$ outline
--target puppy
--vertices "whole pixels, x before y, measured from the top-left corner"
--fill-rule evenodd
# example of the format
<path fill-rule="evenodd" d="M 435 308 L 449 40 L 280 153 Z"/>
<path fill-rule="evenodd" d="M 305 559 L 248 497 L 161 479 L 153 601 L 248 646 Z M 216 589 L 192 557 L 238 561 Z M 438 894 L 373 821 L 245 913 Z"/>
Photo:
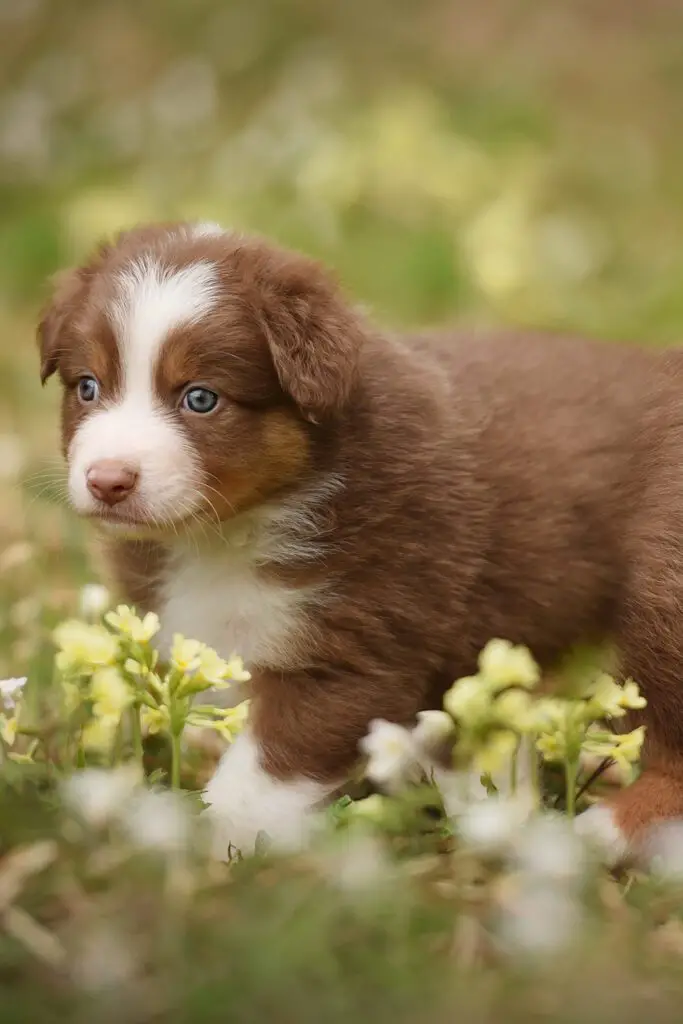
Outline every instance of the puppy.
<path fill-rule="evenodd" d="M 479 650 L 494 636 L 525 644 L 548 669 L 574 642 L 612 639 L 618 645 L 624 674 L 636 678 L 648 699 L 645 772 L 610 803 L 589 811 L 583 827 L 599 831 L 618 857 L 638 846 L 654 823 L 683 813 L 683 356 L 562 338 L 464 333 L 402 338 L 375 329 L 342 297 L 326 273 L 309 259 L 210 225 L 171 224 L 134 229 L 99 249 L 85 265 L 64 275 L 39 327 L 43 382 L 58 370 L 63 386 L 63 438 L 71 500 L 78 513 L 99 523 L 117 580 L 128 601 L 162 616 L 162 649 L 176 631 L 245 657 L 253 676 L 251 726 L 228 750 L 206 792 L 223 844 L 249 850 L 260 831 L 283 845 L 302 841 L 313 811 L 345 782 L 357 759 L 359 741 L 375 717 L 411 724 L 420 709 L 438 707 L 453 679 L 472 672 Z"/>

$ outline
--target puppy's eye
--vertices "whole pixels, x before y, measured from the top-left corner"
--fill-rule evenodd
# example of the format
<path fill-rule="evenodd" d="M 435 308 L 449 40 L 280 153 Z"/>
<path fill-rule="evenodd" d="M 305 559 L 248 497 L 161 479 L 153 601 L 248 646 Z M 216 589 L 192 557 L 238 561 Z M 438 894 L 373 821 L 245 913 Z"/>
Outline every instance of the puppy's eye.
<path fill-rule="evenodd" d="M 78 395 L 81 402 L 89 404 L 94 402 L 99 398 L 100 388 L 98 382 L 93 376 L 83 376 L 78 383 Z"/>
<path fill-rule="evenodd" d="M 214 410 L 218 402 L 218 395 L 214 392 L 206 388 L 200 387 L 193 387 L 188 390 L 183 397 L 182 404 L 185 408 L 194 413 L 199 414 L 207 414 Z"/>

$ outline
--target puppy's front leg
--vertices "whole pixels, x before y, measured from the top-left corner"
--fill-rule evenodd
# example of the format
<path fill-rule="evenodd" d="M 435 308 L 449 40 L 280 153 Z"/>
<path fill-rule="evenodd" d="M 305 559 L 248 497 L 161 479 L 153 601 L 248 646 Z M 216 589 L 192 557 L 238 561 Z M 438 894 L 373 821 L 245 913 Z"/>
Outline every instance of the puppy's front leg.
<path fill-rule="evenodd" d="M 215 855 L 226 858 L 230 845 L 245 854 L 253 851 L 258 835 L 263 832 L 273 846 L 291 850 L 303 846 L 309 838 L 316 810 L 348 780 L 359 756 L 358 745 L 373 718 L 383 718 L 408 723 L 420 708 L 420 696 L 396 686 L 394 679 L 359 680 L 319 674 L 265 674 L 254 677 L 250 725 L 225 753 L 204 794 L 214 827 Z"/>
<path fill-rule="evenodd" d="M 263 738 L 250 727 L 243 732 L 226 751 L 204 793 L 213 828 L 213 848 L 216 855 L 223 860 L 232 848 L 244 854 L 253 853 L 259 833 L 274 847 L 284 850 L 297 850 L 306 844 L 313 822 L 313 812 L 338 785 L 334 782 L 320 780 L 293 773 L 284 779 L 274 775 L 268 766 L 268 746 L 264 746 Z"/>

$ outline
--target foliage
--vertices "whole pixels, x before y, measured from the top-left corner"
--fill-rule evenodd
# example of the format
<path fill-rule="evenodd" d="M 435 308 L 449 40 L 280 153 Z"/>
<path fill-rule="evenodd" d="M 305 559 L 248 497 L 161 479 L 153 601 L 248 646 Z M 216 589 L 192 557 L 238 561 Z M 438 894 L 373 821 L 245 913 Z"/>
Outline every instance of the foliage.
<path fill-rule="evenodd" d="M 643 730 L 617 736 L 594 727 L 644 706 L 634 682 L 619 686 L 605 673 L 589 674 L 574 695 L 547 697 L 535 692 L 541 674 L 528 651 L 495 639 L 481 653 L 478 675 L 457 681 L 446 696 L 444 711 L 423 712 L 414 729 L 374 721 L 363 744 L 366 776 L 382 790 L 362 800 L 342 799 L 322 816 L 311 847 L 287 858 L 268 855 L 222 865 L 212 860 L 210 827 L 192 793 L 179 789 L 184 729 L 212 727 L 230 741 L 246 716 L 245 704 L 229 711 L 193 703 L 198 693 L 248 678 L 237 656 L 226 662 L 199 642 L 176 636 L 167 665 L 161 666 L 152 643 L 160 625 L 155 615 L 140 618 L 127 606 L 108 611 L 104 591 L 91 586 L 82 594 L 81 611 L 91 618 L 68 618 L 55 628 L 54 682 L 47 704 L 30 700 L 35 687 L 21 677 L 0 682 L 3 763 L 0 767 L 0 803 L 5 809 L 0 884 L 3 900 L 1 952 L 9 968 L 17 1011 L 39 1021 L 65 1019 L 74 1012 L 98 1015 L 124 1011 L 134 1019 L 212 1020 L 228 1004 L 232 1019 L 246 1021 L 267 1013 L 277 1020 L 418 1019 L 446 1014 L 467 988 L 467 1012 L 495 1019 L 495 1004 L 480 1003 L 485 978 L 501 994 L 523 967 L 528 991 L 542 992 L 549 979 L 562 991 L 567 965 L 615 941 L 616 924 L 632 950 L 646 938 L 662 967 L 668 950 L 679 951 L 677 883 L 683 874 L 683 834 L 677 825 L 661 833 L 655 875 L 608 878 L 595 851 L 571 829 L 575 790 L 584 752 L 634 763 Z M 563 764 L 568 816 L 551 809 L 539 774 L 509 773 L 510 755 L 530 739 L 543 759 Z M 166 769 L 151 768 L 141 746 L 156 731 L 169 737 L 172 758 Z M 453 772 L 440 771 L 447 744 L 452 745 Z M 498 735 L 513 738 L 512 744 L 495 744 Z M 471 785 L 483 770 L 485 787 Z"/>

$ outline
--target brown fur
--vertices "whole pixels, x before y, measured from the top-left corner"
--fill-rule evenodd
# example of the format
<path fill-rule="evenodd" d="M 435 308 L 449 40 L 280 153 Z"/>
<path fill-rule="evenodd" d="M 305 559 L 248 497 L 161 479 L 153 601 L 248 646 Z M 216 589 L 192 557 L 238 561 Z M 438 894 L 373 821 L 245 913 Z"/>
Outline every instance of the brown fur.
<path fill-rule="evenodd" d="M 198 376 L 231 398 L 211 421 L 185 424 L 205 461 L 222 517 L 332 471 L 345 483 L 328 507 L 329 543 L 317 566 L 287 568 L 289 584 L 297 585 L 313 571 L 330 584 L 327 599 L 314 613 L 305 664 L 294 672 L 254 670 L 254 724 L 268 770 L 281 777 L 302 774 L 326 780 L 348 774 L 369 721 L 376 716 L 409 723 L 420 709 L 437 706 L 454 678 L 472 672 L 478 652 L 492 636 L 527 644 L 544 667 L 551 667 L 574 642 L 615 638 L 625 673 L 637 679 L 648 699 L 645 773 L 614 803 L 618 819 L 630 837 L 660 817 L 683 814 L 683 356 L 521 333 L 490 335 L 455 333 L 399 340 L 364 326 L 317 265 L 262 243 L 229 236 L 191 240 L 178 228 L 131 232 L 84 274 L 90 291 L 56 315 L 61 328 L 42 329 L 44 375 L 59 366 L 66 386 L 65 429 L 67 439 L 74 426 L 68 399 L 72 364 L 87 342 L 72 326 L 90 320 L 95 337 L 112 271 L 150 244 L 181 266 L 196 258 L 215 260 L 225 283 L 225 299 L 216 318 L 170 340 L 158 370 L 158 392 L 169 400 L 183 381 Z M 152 587 L 132 584 L 142 565 L 149 581 L 164 571 L 161 555 L 144 567 L 134 549 L 121 546 L 117 554 L 131 597 L 145 607 L 153 604 Z"/>

